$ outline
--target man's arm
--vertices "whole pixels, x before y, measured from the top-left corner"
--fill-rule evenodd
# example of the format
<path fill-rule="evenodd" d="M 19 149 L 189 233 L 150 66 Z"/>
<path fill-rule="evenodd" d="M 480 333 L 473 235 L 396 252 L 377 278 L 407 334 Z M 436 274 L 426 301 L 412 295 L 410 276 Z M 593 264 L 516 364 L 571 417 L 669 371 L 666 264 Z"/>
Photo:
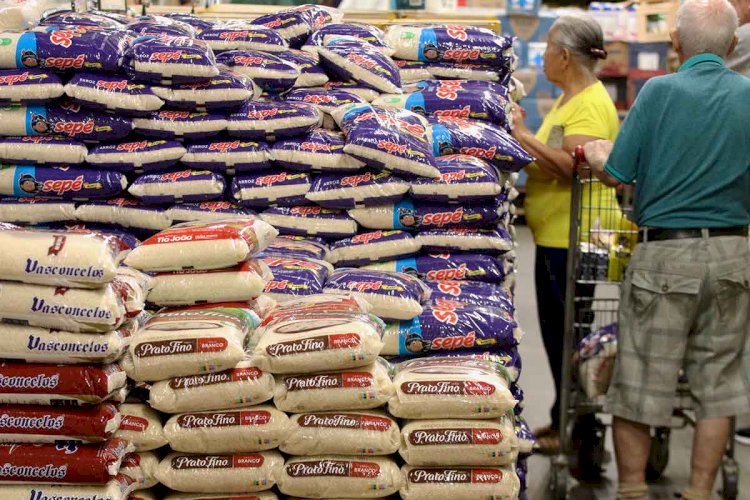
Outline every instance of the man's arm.
<path fill-rule="evenodd" d="M 586 143 L 583 147 L 586 160 L 592 171 L 603 184 L 609 187 L 616 187 L 623 183 L 608 173 L 605 168 L 613 147 L 613 142 L 606 140 L 598 140 Z"/>

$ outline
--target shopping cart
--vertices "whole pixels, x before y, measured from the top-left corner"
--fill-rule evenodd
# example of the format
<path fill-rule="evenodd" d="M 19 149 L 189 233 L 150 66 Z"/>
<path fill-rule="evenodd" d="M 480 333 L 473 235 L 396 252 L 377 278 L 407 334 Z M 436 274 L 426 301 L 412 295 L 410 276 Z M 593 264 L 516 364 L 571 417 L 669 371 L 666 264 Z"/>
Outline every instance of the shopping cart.
<path fill-rule="evenodd" d="M 589 333 L 616 323 L 619 303 L 619 287 L 632 250 L 637 243 L 638 229 L 630 220 L 633 207 L 633 191 L 629 186 L 619 191 L 616 196 L 598 181 L 585 161 L 583 148 L 579 146 L 574 153 L 575 174 L 573 179 L 567 272 L 562 379 L 560 398 L 560 452 L 552 458 L 550 487 L 556 500 L 568 498 L 569 478 L 574 465 L 579 478 L 590 479 L 600 474 L 607 457 L 605 449 L 606 427 L 597 416 L 603 414 L 603 401 L 589 399 L 576 381 L 573 359 L 575 345 Z M 686 379 L 681 378 L 675 400 L 672 427 L 652 429 L 651 448 L 646 477 L 653 482 L 660 478 L 669 461 L 669 443 L 672 430 L 696 424 Z M 734 442 L 730 440 L 722 467 L 722 499 L 735 500 L 738 494 L 738 467 L 734 457 Z"/>

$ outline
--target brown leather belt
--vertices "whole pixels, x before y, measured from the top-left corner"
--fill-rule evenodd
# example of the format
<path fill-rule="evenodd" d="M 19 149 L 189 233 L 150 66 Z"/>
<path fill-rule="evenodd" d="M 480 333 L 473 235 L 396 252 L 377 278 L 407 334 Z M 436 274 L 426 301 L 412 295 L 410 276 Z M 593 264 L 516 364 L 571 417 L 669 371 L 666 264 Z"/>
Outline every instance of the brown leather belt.
<path fill-rule="evenodd" d="M 645 228 L 640 230 L 638 241 L 643 242 L 660 241 L 682 239 L 702 238 L 705 230 L 709 237 L 736 236 L 748 236 L 748 225 L 743 226 L 739 226 L 724 228 L 694 229 L 676 229 L 654 228 Z"/>

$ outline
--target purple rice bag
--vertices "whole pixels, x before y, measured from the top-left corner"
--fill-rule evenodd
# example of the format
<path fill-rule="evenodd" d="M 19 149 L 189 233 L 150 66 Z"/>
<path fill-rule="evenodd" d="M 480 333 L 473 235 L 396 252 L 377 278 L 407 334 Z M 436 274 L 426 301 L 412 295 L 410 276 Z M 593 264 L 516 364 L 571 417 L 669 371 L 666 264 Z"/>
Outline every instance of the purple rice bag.
<path fill-rule="evenodd" d="M 123 24 L 109 17 L 106 17 L 100 14 L 91 12 L 76 12 L 68 10 L 69 11 L 62 11 L 54 12 L 44 17 L 38 24 L 42 26 L 86 26 L 111 29 L 123 29 Z"/>
<path fill-rule="evenodd" d="M 203 169 L 226 173 L 230 175 L 250 173 L 271 168 L 271 155 L 268 145 L 264 142 L 224 137 L 216 137 L 211 139 L 193 142 L 187 146 L 187 153 L 180 159 L 184 165 L 192 169 Z"/>
<path fill-rule="evenodd" d="M 423 231 L 417 235 L 417 239 L 421 242 L 423 250 L 427 252 L 454 251 L 485 253 L 502 253 L 512 250 L 514 245 L 512 236 L 502 226 L 494 229 L 481 229 L 465 228 L 439 229 Z"/>
<path fill-rule="evenodd" d="M 175 141 L 159 140 L 141 140 L 139 141 L 131 141 L 109 144 L 98 145 L 91 148 L 86 159 L 88 163 L 98 168 L 136 173 L 151 172 L 169 169 L 175 166 L 186 152 L 185 148 L 179 143 Z"/>
<path fill-rule="evenodd" d="M 309 13 L 302 11 L 289 9 L 278 12 L 263 15 L 251 21 L 251 24 L 263 26 L 274 30 L 287 42 L 290 47 L 295 48 L 300 48 L 312 30 Z"/>
<path fill-rule="evenodd" d="M 349 155 L 344 152 L 345 138 L 342 133 L 319 128 L 306 135 L 274 142 L 271 149 L 274 162 L 279 166 L 286 169 L 309 172 L 350 172 L 358 170 L 364 167 L 365 163 Z"/>
<path fill-rule="evenodd" d="M 244 104 L 240 109 L 229 116 L 227 128 L 229 135 L 242 138 L 273 141 L 279 139 L 304 135 L 319 127 L 322 121 L 322 114 L 313 106 L 295 103 L 251 101 Z"/>
<path fill-rule="evenodd" d="M 325 260 L 328 252 L 328 247 L 323 241 L 318 238 L 308 238 L 299 236 L 283 235 L 276 238 L 269 246 L 262 255 L 282 255 L 292 257 L 300 257 L 310 259 Z"/>
<path fill-rule="evenodd" d="M 9 197 L 0 197 L 0 221 L 24 225 L 66 221 L 71 221 L 76 219 L 76 205 L 74 202 L 65 200 L 58 200 L 36 197 L 25 198 Z"/>
<path fill-rule="evenodd" d="M 290 207 L 306 203 L 305 195 L 310 190 L 310 181 L 308 173 L 290 172 L 274 170 L 253 174 L 238 175 L 232 180 L 231 187 L 232 196 L 239 203 L 244 206 L 263 208 L 271 206 L 285 206 Z"/>
<path fill-rule="evenodd" d="M 227 120 L 225 115 L 205 112 L 193 112 L 185 110 L 164 110 L 153 112 L 144 117 L 138 117 L 133 119 L 134 128 L 137 133 L 150 138 L 169 139 L 201 139 L 215 136 L 227 128 Z"/>
<path fill-rule="evenodd" d="M 135 179 L 128 190 L 130 194 L 146 203 L 155 204 L 207 201 L 221 197 L 225 188 L 225 181 L 222 175 L 209 171 L 182 170 L 158 174 L 145 174 Z"/>
<path fill-rule="evenodd" d="M 435 159 L 432 153 L 424 118 L 409 111 L 382 108 L 369 105 L 352 105 L 337 109 L 334 113 L 334 117 L 346 136 L 345 152 L 363 161 L 373 168 L 392 171 L 400 176 L 415 177 L 439 177 L 439 172 L 435 166 Z"/>
<path fill-rule="evenodd" d="M 385 32 L 375 26 L 362 23 L 334 23 L 328 24 L 310 35 L 305 43 L 305 46 L 318 47 L 322 47 L 326 45 L 326 39 L 334 38 L 338 38 L 342 36 L 349 37 L 353 37 L 379 48 L 385 53 L 390 54 L 392 51 L 384 41 Z"/>
<path fill-rule="evenodd" d="M 501 261 L 489 255 L 467 253 L 463 254 L 439 253 L 428 253 L 409 259 L 401 259 L 388 263 L 375 265 L 374 268 L 414 275 L 426 281 L 461 280 L 467 280 L 487 283 L 500 284 L 504 282 L 507 273 L 505 267 Z"/>
<path fill-rule="evenodd" d="M 207 201 L 205 202 L 183 203 L 174 205 L 167 210 L 167 214 L 174 223 L 191 222 L 195 222 L 199 221 L 204 222 L 217 221 L 225 219 L 257 218 L 255 212 L 228 201 Z"/>
<path fill-rule="evenodd" d="M 494 307 L 503 309 L 512 315 L 515 310 L 512 293 L 507 289 L 503 288 L 498 285 L 488 283 L 456 280 L 447 280 L 445 281 L 431 281 L 425 283 L 432 289 L 431 299 L 435 304 L 439 304 L 449 302 L 457 302 L 475 306 Z"/>
<path fill-rule="evenodd" d="M 440 177 L 433 179 L 422 178 L 413 180 L 411 188 L 411 195 L 414 199 L 432 202 L 447 203 L 471 203 L 493 201 L 505 201 L 504 187 L 496 170 L 482 159 L 472 156 L 461 154 L 459 155 L 440 156 L 436 158 L 436 166 L 440 173 Z"/>
<path fill-rule="evenodd" d="M 388 171 L 378 172 L 365 171 L 357 174 L 323 174 L 315 179 L 308 194 L 307 199 L 327 208 L 348 209 L 363 206 L 379 205 L 400 200 L 409 191 L 409 184 L 404 180 L 392 175 Z M 377 227 L 373 229 L 392 229 Z M 356 215 L 349 213 L 356 219 Z"/>
<path fill-rule="evenodd" d="M 168 13 L 164 14 L 164 17 L 176 20 L 189 25 L 195 28 L 197 34 L 204 30 L 212 27 L 216 24 L 215 21 L 199 17 L 193 14 L 177 12 L 172 13 Z"/>
<path fill-rule="evenodd" d="M 79 141 L 62 136 L 54 136 L 24 136 L 0 137 L 0 162 L 4 163 L 49 166 L 81 165 L 86 159 L 88 150 L 85 144 Z"/>
<path fill-rule="evenodd" d="M 272 29 L 264 26 L 253 25 L 244 22 L 233 24 L 228 23 L 222 24 L 217 24 L 210 28 L 205 29 L 196 37 L 208 44 L 214 51 L 245 50 L 257 50 L 267 52 L 279 52 L 288 49 L 288 44 L 279 33 Z"/>
<path fill-rule="evenodd" d="M 287 62 L 295 65 L 300 71 L 300 75 L 295 82 L 295 87 L 315 87 L 324 85 L 329 79 L 323 68 L 319 64 L 319 57 L 317 53 L 311 53 L 290 49 L 286 51 L 274 53 L 275 56 Z"/>
<path fill-rule="evenodd" d="M 515 420 L 516 435 L 519 442 L 519 457 L 525 458 L 532 454 L 536 445 L 537 439 L 527 422 L 523 418 L 517 417 Z"/>
<path fill-rule="evenodd" d="M 279 93 L 287 91 L 293 87 L 301 72 L 296 65 L 274 55 L 255 50 L 245 50 L 226 51 L 216 56 L 217 63 L 230 67 L 235 72 L 250 78 L 265 91 Z"/>
<path fill-rule="evenodd" d="M 153 92 L 165 101 L 167 105 L 179 109 L 217 111 L 237 108 L 247 101 L 259 97 L 260 90 L 251 79 L 228 69 L 223 68 L 218 76 L 198 82 L 183 83 L 165 87 L 154 87 Z"/>
<path fill-rule="evenodd" d="M 433 145 L 433 151 L 436 156 L 440 156 L 460 154 L 472 156 L 485 160 L 491 165 L 502 171 L 517 172 L 535 160 L 511 135 L 501 128 L 486 122 L 448 117 L 435 117 L 430 120 L 431 124 Z"/>
<path fill-rule="evenodd" d="M 104 142 L 117 141 L 129 135 L 133 127 L 132 121 L 126 117 L 84 109 L 79 105 L 65 101 L 60 103 L 43 106 L 13 106 L 5 108 L 0 108 L 0 136 L 33 136 L 60 135 L 86 142 Z"/>
<path fill-rule="evenodd" d="M 39 69 L 8 69 L 0 71 L 0 105 L 17 104 L 41 104 L 62 96 L 65 91 L 60 77 L 52 72 Z"/>
<path fill-rule="evenodd" d="M 427 79 L 449 80 L 453 79 L 464 80 L 480 80 L 496 82 L 505 86 L 509 84 L 512 73 L 511 69 L 507 67 L 498 67 L 484 64 L 451 62 L 435 62 L 425 64 L 425 69 L 430 75 Z"/>
<path fill-rule="evenodd" d="M 121 193 L 127 186 L 127 180 L 122 173 L 97 170 L 62 167 L 41 167 L 16 165 L 0 167 L 0 196 L 57 198 L 72 200 L 83 200 L 112 197 Z"/>
<path fill-rule="evenodd" d="M 525 496 L 528 488 L 528 482 L 527 478 L 528 472 L 527 460 L 525 458 L 517 460 L 515 471 L 519 479 L 521 496 L 519 496 L 519 500 L 526 500 L 521 497 Z"/>
<path fill-rule="evenodd" d="M 403 274 L 361 269 L 338 269 L 331 276 L 325 286 L 324 293 L 339 294 L 352 294 L 358 296 L 368 302 L 372 307 L 371 313 L 383 319 L 410 320 L 422 314 L 423 310 L 421 303 L 429 298 L 429 290 L 419 279 Z"/>
<path fill-rule="evenodd" d="M 170 18 L 158 16 L 140 16 L 137 20 L 127 24 L 125 28 L 136 36 L 152 36 L 185 37 L 192 38 L 196 36 L 196 30 L 190 25 Z"/>
<path fill-rule="evenodd" d="M 322 65 L 330 75 L 342 81 L 353 80 L 361 84 L 381 92 L 396 94 L 401 93 L 401 81 L 398 67 L 394 63 L 392 59 L 370 44 L 343 39 L 333 41 L 318 49 Z"/>
<path fill-rule="evenodd" d="M 487 121 L 497 124 L 509 130 L 509 118 L 512 105 L 506 87 L 492 82 L 456 80 L 425 80 L 412 85 L 405 89 L 403 94 L 395 95 L 384 95 L 374 101 L 375 105 L 406 109 L 422 115 L 443 116 L 465 119 L 469 118 Z"/>
<path fill-rule="evenodd" d="M 116 237 L 130 249 L 137 247 L 141 242 L 137 237 L 130 232 L 121 229 L 117 227 L 104 224 L 92 224 L 80 222 L 71 222 L 67 223 L 53 223 L 42 225 L 34 226 L 34 228 L 46 230 L 84 231 L 89 231 L 101 233 L 105 235 L 111 235 Z"/>
<path fill-rule="evenodd" d="M 203 41 L 185 37 L 141 37 L 134 40 L 125 54 L 123 61 L 123 69 L 133 78 L 159 84 L 165 84 L 170 85 L 184 83 L 199 82 L 218 76 L 220 71 L 216 65 L 214 53 L 208 45 Z"/>
<path fill-rule="evenodd" d="M 392 229 L 424 231 L 433 229 L 464 228 L 476 228 L 490 226 L 499 222 L 502 211 L 502 207 L 493 202 L 485 204 L 465 205 L 449 205 L 420 202 L 415 202 L 409 197 L 395 203 L 353 209 L 348 212 L 358 223 L 364 227 L 372 229 Z"/>
<path fill-rule="evenodd" d="M 166 208 L 158 206 L 147 205 L 136 199 L 120 197 L 107 200 L 96 200 L 77 205 L 75 209 L 75 219 L 88 223 L 113 224 L 121 227 L 147 231 L 160 231 L 170 227 L 172 222 L 167 215 Z"/>
<path fill-rule="evenodd" d="M 456 62 L 472 62 L 486 64 L 498 67 L 507 67 L 511 64 L 513 53 L 513 38 L 500 35 L 489 29 L 485 28 L 460 25 L 448 25 L 428 27 L 410 26 L 393 26 L 386 32 L 385 41 L 388 45 L 395 49 L 394 57 L 401 59 L 431 62 L 437 61 Z"/>
<path fill-rule="evenodd" d="M 334 242 L 330 246 L 330 252 L 328 256 L 328 261 L 340 267 L 350 267 L 414 256 L 419 250 L 419 245 L 413 237 L 407 232 L 395 230 L 397 231 L 377 231 L 359 234 L 355 236 Z"/>
<path fill-rule="evenodd" d="M 356 103 L 366 103 L 366 101 L 354 93 L 342 90 L 295 89 L 286 94 L 284 98 L 288 102 L 296 102 L 310 104 L 315 106 L 323 112 L 329 114 L 339 106 Z"/>
<path fill-rule="evenodd" d="M 356 94 L 367 102 L 371 102 L 381 94 L 378 91 L 360 84 L 354 81 L 329 81 L 323 85 L 323 90 L 344 90 Z"/>
<path fill-rule="evenodd" d="M 328 24 L 340 22 L 344 16 L 343 12 L 338 9 L 322 5 L 312 4 L 306 4 L 294 7 L 291 10 L 307 13 L 308 21 L 313 31 L 318 31 Z"/>
<path fill-rule="evenodd" d="M 272 225 L 282 234 L 305 236 L 317 236 L 328 239 L 341 239 L 357 234 L 357 223 L 344 212 L 316 206 L 297 206 L 295 207 L 276 207 L 265 210 L 261 215 L 262 220 Z"/>
<path fill-rule="evenodd" d="M 149 112 L 158 110 L 164 105 L 164 101 L 155 94 L 149 85 L 131 80 L 121 75 L 108 75 L 92 73 L 76 73 L 65 86 L 65 92 L 74 102 L 91 109 L 106 110 L 128 115 L 143 115 Z"/>
<path fill-rule="evenodd" d="M 286 296 L 291 299 L 295 297 L 322 293 L 325 283 L 333 268 L 329 264 L 313 259 L 283 255 L 267 254 L 260 259 L 268 265 L 273 275 L 273 279 L 267 283 L 264 292 L 277 300 Z"/>
<path fill-rule="evenodd" d="M 42 69 L 63 71 L 74 70 L 105 72 L 113 72 L 119 69 L 121 61 L 130 41 L 130 36 L 123 30 L 107 30 L 79 25 L 74 27 L 47 26 L 33 31 L 21 32 L 3 32 L 1 36 L 5 43 L 0 47 L 0 61 L 6 61 L 5 69 Z M 7 64 L 8 60 L 15 62 Z"/>
<path fill-rule="evenodd" d="M 502 309 L 471 306 L 447 306 L 427 306 L 419 316 L 410 321 L 402 321 L 388 325 L 384 336 L 385 346 L 382 354 L 398 355 L 423 356 L 443 352 L 454 352 L 472 349 L 494 350 L 514 348 L 518 343 L 514 334 L 518 324 Z"/>

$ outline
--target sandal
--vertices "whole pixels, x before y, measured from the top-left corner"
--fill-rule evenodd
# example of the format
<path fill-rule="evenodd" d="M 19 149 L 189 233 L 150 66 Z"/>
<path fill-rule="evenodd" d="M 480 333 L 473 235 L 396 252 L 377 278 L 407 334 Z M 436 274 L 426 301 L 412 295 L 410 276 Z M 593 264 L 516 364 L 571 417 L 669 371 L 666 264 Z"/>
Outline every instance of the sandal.
<path fill-rule="evenodd" d="M 534 433 L 537 439 L 538 452 L 545 455 L 553 455 L 558 453 L 560 449 L 560 438 L 559 431 L 549 426 L 548 426 L 534 430 Z"/>

